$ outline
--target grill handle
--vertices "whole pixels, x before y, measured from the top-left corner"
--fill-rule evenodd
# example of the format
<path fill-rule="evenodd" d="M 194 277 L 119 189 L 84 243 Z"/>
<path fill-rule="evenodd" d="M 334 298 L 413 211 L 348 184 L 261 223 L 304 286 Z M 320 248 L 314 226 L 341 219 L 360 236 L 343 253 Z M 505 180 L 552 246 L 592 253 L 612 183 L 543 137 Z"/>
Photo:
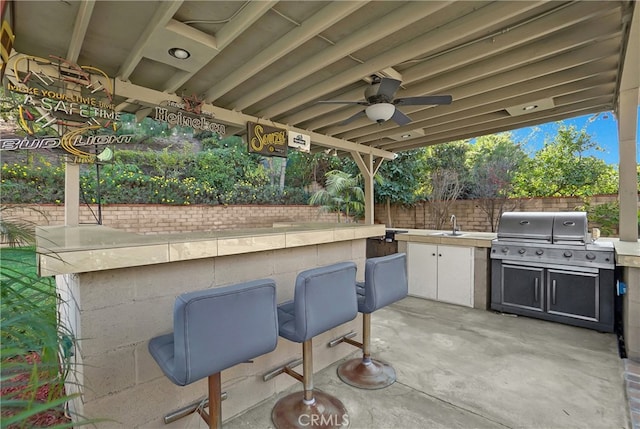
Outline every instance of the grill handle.
<path fill-rule="evenodd" d="M 553 280 L 552 283 L 552 304 L 555 305 L 556 303 L 556 280 Z"/>
<path fill-rule="evenodd" d="M 538 302 L 539 298 L 539 278 L 536 277 L 534 281 L 534 302 Z"/>

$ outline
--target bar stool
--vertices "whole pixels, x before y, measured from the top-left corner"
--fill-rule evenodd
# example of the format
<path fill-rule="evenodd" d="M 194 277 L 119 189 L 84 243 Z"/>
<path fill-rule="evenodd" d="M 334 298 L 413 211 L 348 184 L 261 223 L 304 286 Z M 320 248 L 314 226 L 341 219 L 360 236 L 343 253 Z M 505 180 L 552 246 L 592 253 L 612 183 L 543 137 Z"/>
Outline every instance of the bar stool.
<path fill-rule="evenodd" d="M 294 292 L 294 300 L 278 305 L 279 335 L 291 341 L 303 344 L 303 374 L 296 373 L 292 368 L 300 364 L 298 360 L 268 373 L 263 377 L 265 381 L 285 372 L 303 383 L 304 390 L 287 395 L 278 401 L 272 411 L 272 420 L 276 428 L 290 428 L 314 426 L 323 428 L 341 427 L 349 422 L 347 412 L 342 402 L 336 397 L 314 389 L 313 376 L 312 339 L 315 336 L 354 319 L 357 315 L 356 294 L 354 288 L 356 273 L 356 265 L 350 261 L 302 271 L 297 277 Z"/>
<path fill-rule="evenodd" d="M 356 289 L 358 297 L 358 311 L 363 313 L 363 343 L 350 339 L 355 333 L 348 334 L 329 343 L 330 348 L 342 342 L 346 342 L 362 349 L 363 353 L 362 358 L 356 358 L 346 361 L 338 367 L 337 372 L 340 379 L 344 382 L 352 386 L 364 389 L 379 389 L 391 385 L 396 379 L 395 370 L 387 362 L 370 358 L 370 347 L 371 313 L 407 296 L 408 290 L 408 285 L 406 269 L 406 253 L 398 253 L 386 256 L 367 259 L 365 267 L 365 282 L 356 284 Z"/>
<path fill-rule="evenodd" d="M 148 344 L 149 351 L 168 379 L 178 386 L 185 386 L 208 376 L 208 413 L 202 409 L 207 405 L 199 401 L 164 417 L 165 424 L 197 411 L 211 428 L 221 428 L 221 371 L 274 350 L 277 344 L 278 330 L 275 281 L 264 279 L 234 285 L 181 294 L 175 301 L 173 317 L 174 329 L 172 333 L 152 338 Z"/>

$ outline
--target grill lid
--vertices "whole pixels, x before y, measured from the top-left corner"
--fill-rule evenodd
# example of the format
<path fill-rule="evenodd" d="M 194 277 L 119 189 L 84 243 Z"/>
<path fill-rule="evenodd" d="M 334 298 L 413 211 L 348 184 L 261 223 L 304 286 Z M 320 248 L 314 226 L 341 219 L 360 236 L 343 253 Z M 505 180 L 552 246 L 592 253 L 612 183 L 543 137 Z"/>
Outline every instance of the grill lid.
<path fill-rule="evenodd" d="M 506 212 L 502 214 L 498 227 L 497 236 L 498 240 L 521 241 L 523 240 L 550 243 L 552 243 L 554 213 L 544 212 Z"/>
<path fill-rule="evenodd" d="M 586 244 L 588 235 L 588 226 L 586 212 L 559 212 L 555 214 L 553 228 L 553 242 L 559 244 Z"/>
<path fill-rule="evenodd" d="M 523 241 L 539 243 L 570 244 L 586 244 L 588 240 L 588 226 L 586 212 L 504 212 L 501 217 L 497 233 L 498 240 L 505 241 Z"/>

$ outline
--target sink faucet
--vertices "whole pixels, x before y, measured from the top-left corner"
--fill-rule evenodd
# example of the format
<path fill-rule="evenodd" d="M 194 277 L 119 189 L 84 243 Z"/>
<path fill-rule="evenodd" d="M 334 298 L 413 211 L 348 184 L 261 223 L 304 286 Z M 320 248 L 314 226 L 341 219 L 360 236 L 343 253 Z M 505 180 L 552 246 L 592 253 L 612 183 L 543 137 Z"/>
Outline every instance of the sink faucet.
<path fill-rule="evenodd" d="M 457 235 L 457 233 L 459 230 L 458 226 L 457 225 L 456 216 L 452 214 L 450 220 L 452 224 L 452 235 Z"/>

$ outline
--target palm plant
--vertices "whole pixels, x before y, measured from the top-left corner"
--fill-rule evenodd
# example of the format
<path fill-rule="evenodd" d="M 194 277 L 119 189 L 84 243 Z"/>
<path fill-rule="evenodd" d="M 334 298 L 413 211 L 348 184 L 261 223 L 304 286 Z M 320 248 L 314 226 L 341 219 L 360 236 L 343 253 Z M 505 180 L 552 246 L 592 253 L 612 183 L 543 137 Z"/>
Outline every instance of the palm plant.
<path fill-rule="evenodd" d="M 4 215 L 0 221 L 0 229 L 3 239 L 13 248 L 1 250 L 0 281 L 1 310 L 0 315 L 0 380 L 2 384 L 1 419 L 0 428 L 18 428 L 40 426 L 63 428 L 77 425 L 64 416 L 64 406 L 72 397 L 64 394 L 64 384 L 69 368 L 69 344 L 71 336 L 58 322 L 56 309 L 57 297 L 53 278 L 42 278 L 36 274 L 33 225 Z M 15 247 L 29 243 L 30 247 Z"/>
<path fill-rule="evenodd" d="M 339 224 L 341 221 L 341 216 L 343 214 L 346 222 L 351 216 L 355 219 L 361 218 L 364 212 L 364 192 L 361 186 L 361 178 L 339 170 L 333 170 L 326 173 L 326 187 L 314 193 L 309 200 L 309 205 L 319 205 L 321 211 L 328 212 L 336 212 Z"/>

